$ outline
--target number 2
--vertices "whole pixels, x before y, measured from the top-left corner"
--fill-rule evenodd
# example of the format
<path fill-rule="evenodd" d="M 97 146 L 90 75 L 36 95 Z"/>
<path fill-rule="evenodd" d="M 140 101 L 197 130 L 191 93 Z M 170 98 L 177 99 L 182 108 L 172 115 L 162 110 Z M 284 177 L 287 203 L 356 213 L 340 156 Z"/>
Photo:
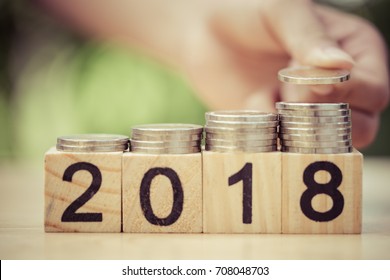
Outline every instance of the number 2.
<path fill-rule="evenodd" d="M 100 188 L 102 182 L 102 178 L 100 170 L 94 165 L 90 163 L 86 162 L 79 162 L 71 165 L 66 169 L 63 175 L 63 181 L 72 182 L 73 175 L 77 172 L 83 170 L 89 172 L 92 176 L 92 181 L 90 185 L 85 192 L 81 195 L 66 208 L 61 218 L 61 222 L 102 222 L 103 218 L 102 213 L 76 213 L 76 211 L 92 198 L 96 194 Z"/>

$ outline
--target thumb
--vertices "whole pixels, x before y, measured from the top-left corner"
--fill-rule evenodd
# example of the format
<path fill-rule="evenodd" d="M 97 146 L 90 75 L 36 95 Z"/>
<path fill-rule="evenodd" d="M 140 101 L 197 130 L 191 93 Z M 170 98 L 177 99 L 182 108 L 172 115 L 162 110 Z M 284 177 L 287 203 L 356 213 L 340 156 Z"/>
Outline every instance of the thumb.
<path fill-rule="evenodd" d="M 336 40 L 332 39 L 327 33 L 325 26 L 313 8 L 313 2 L 306 0 L 299 0 L 293 1 L 289 0 L 269 1 L 268 14 L 268 21 L 274 34 L 292 58 L 300 64 L 328 68 L 342 68 L 351 69 L 354 63 L 352 57 L 340 48 Z"/>

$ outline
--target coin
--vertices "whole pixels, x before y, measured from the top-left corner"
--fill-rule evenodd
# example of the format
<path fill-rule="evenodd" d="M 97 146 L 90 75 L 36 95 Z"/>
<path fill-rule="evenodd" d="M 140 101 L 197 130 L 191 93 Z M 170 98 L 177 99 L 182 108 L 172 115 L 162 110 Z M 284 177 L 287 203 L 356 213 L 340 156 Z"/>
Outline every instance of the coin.
<path fill-rule="evenodd" d="M 294 109 L 296 110 L 290 109 L 278 109 L 279 119 L 281 115 L 282 116 L 311 117 L 323 117 L 328 116 L 326 117 L 345 116 L 350 116 L 352 110 L 348 109 L 330 110 L 304 110 Z"/>
<path fill-rule="evenodd" d="M 200 140 L 192 141 L 143 141 L 131 139 L 130 141 L 132 149 L 134 148 L 132 147 L 149 148 L 147 147 L 156 148 L 162 148 L 181 147 L 199 147 L 201 143 L 201 141 Z"/>
<path fill-rule="evenodd" d="M 204 129 L 205 133 L 205 148 L 207 151 L 226 152 L 233 152 L 237 151 L 244 152 L 269 152 L 277 150 L 277 129 L 279 122 L 277 114 L 257 111 L 238 110 L 236 111 L 222 111 L 208 112 L 205 114 L 206 120 L 206 124 Z"/>
<path fill-rule="evenodd" d="M 222 152 L 249 152 L 253 153 L 272 152 L 277 151 L 277 145 L 258 147 L 247 147 L 227 146 L 214 146 L 216 145 L 211 146 L 206 144 L 205 146 L 205 150 L 207 151 Z"/>
<path fill-rule="evenodd" d="M 225 111 L 220 111 L 208 112 L 205 114 L 206 118 L 206 121 L 214 120 L 219 121 L 228 121 L 249 122 L 256 122 L 277 121 L 278 119 L 277 114 L 271 113 L 265 113 L 260 111 L 252 110 L 229 110 Z"/>
<path fill-rule="evenodd" d="M 65 145 L 57 144 L 56 147 L 57 150 L 67 152 L 82 152 L 86 153 L 91 152 L 120 152 L 124 151 L 128 149 L 128 145 L 127 144 L 113 145 L 104 146 L 104 145 L 91 146 L 85 145 L 87 146 L 79 146 Z"/>
<path fill-rule="evenodd" d="M 310 111 L 313 110 L 318 110 L 323 111 L 330 110 L 334 110 L 349 109 L 349 104 L 347 103 L 305 103 L 285 102 L 277 102 L 275 107 L 279 110 L 297 110 L 301 111 L 306 110 Z"/>
<path fill-rule="evenodd" d="M 338 135 L 342 134 L 344 135 L 348 134 L 352 132 L 352 128 L 351 127 L 341 128 L 325 128 L 327 127 L 320 128 L 322 127 L 316 128 L 309 127 L 307 128 L 290 128 L 280 127 L 279 130 L 280 133 L 289 134 L 310 135 Z"/>
<path fill-rule="evenodd" d="M 129 138 L 123 135 L 105 134 L 74 134 L 76 135 L 61 136 L 57 138 L 57 142 L 56 149 L 60 151 L 75 152 L 110 152 L 123 151 L 128 149 Z"/>
<path fill-rule="evenodd" d="M 213 140 L 224 139 L 240 141 L 251 141 L 251 140 L 255 141 L 268 140 L 273 139 L 277 139 L 278 135 L 276 132 L 276 128 L 273 133 L 250 133 L 252 134 L 246 133 L 232 133 L 228 134 L 224 133 L 214 133 L 208 132 L 206 136 L 206 139 L 215 139 Z"/>
<path fill-rule="evenodd" d="M 310 141 L 308 142 L 315 141 L 339 141 L 348 140 L 352 139 L 350 133 L 337 135 L 338 134 L 327 134 L 323 135 L 319 134 L 305 134 L 307 135 L 301 134 L 290 134 L 280 133 L 279 136 L 281 140 L 287 140 L 306 141 Z"/>
<path fill-rule="evenodd" d="M 257 122 L 239 122 L 225 121 L 209 120 L 207 123 L 207 127 L 216 127 L 233 128 L 237 128 L 241 129 L 246 128 L 252 129 L 265 128 L 270 128 L 275 127 L 277 126 L 279 122 L 277 121 Z"/>
<path fill-rule="evenodd" d="M 351 122 L 344 122 L 336 123 L 326 122 L 316 123 L 296 122 L 284 122 L 286 121 L 282 122 L 282 127 L 287 128 L 320 128 L 318 129 L 326 128 L 330 129 L 335 128 L 333 129 L 342 128 L 351 128 Z"/>
<path fill-rule="evenodd" d="M 330 116 L 324 117 L 326 116 L 320 117 L 310 117 L 292 116 L 288 116 L 280 115 L 280 121 L 290 123 L 290 122 L 295 123 L 307 123 L 315 125 L 315 124 L 322 123 L 334 123 L 351 122 L 351 120 L 350 116 L 338 116 L 328 117 Z"/>
<path fill-rule="evenodd" d="M 76 134 L 74 135 L 61 136 L 57 138 L 57 144 L 62 145 L 79 146 L 90 145 L 88 146 L 95 145 L 93 146 L 100 145 L 108 145 L 127 144 L 129 140 L 129 137 L 123 135 L 105 134 Z"/>
<path fill-rule="evenodd" d="M 241 147 L 246 146 L 250 147 L 269 146 L 278 144 L 276 139 L 264 140 L 248 140 L 244 141 L 236 140 L 230 140 L 212 139 L 206 138 L 206 140 L 205 141 L 207 145 L 226 146 L 237 146 Z"/>
<path fill-rule="evenodd" d="M 132 130 L 133 133 L 140 134 L 152 135 L 161 134 L 195 134 L 202 133 L 203 131 L 203 127 L 199 125 L 185 124 L 168 123 L 166 124 L 152 124 L 138 125 L 133 127 Z"/>
<path fill-rule="evenodd" d="M 282 146 L 281 148 L 282 152 L 300 153 L 305 154 L 334 154 L 345 153 L 349 153 L 353 151 L 353 147 L 335 148 L 310 148 L 294 147 L 290 147 Z"/>
<path fill-rule="evenodd" d="M 334 141 L 313 141 L 315 142 L 307 141 L 286 140 L 281 140 L 281 144 L 284 146 L 293 147 L 322 148 L 339 148 L 348 147 L 352 146 L 352 140 L 348 139 L 350 140 Z"/>
<path fill-rule="evenodd" d="M 350 72 L 345 69 L 330 69 L 304 66 L 296 67 L 287 68 L 283 69 L 278 72 L 278 79 L 283 82 L 287 83 L 311 85 L 316 84 L 334 84 L 346 81 L 350 78 Z"/>
<path fill-rule="evenodd" d="M 203 132 L 203 127 L 199 125 L 187 124 L 180 124 L 170 123 L 166 124 L 150 124 L 134 126 L 132 129 L 132 133 L 130 141 L 131 145 L 130 150 L 135 153 L 158 154 L 181 154 L 196 153 L 201 151 L 201 144 Z"/>
<path fill-rule="evenodd" d="M 263 128 L 259 128 L 255 130 L 252 128 L 236 128 L 216 127 L 210 127 L 206 125 L 205 128 L 206 136 L 208 132 L 209 133 L 228 134 L 232 134 L 234 135 L 238 133 L 247 134 L 263 134 L 272 133 L 270 134 L 277 132 L 277 127 Z"/>
<path fill-rule="evenodd" d="M 131 139 L 135 140 L 144 141 L 191 141 L 202 140 L 202 133 L 192 134 L 156 134 L 152 135 L 139 133 L 135 133 L 133 132 L 131 136 Z"/>
<path fill-rule="evenodd" d="M 182 147 L 162 148 L 154 148 L 146 147 L 148 148 L 142 147 L 133 147 L 132 146 L 131 151 L 135 153 L 154 154 L 184 154 L 197 153 L 201 152 L 201 148 L 200 146 L 198 147 Z"/>

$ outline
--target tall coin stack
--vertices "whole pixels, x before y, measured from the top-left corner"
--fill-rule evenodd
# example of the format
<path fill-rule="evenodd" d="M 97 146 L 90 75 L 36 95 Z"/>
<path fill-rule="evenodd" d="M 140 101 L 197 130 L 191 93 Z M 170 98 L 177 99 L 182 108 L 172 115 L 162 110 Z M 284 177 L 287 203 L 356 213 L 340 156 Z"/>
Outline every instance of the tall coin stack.
<path fill-rule="evenodd" d="M 57 142 L 56 149 L 60 151 L 69 152 L 115 152 L 124 151 L 128 149 L 129 137 L 121 135 L 105 134 L 80 134 L 76 135 L 62 136 L 57 138 Z"/>
<path fill-rule="evenodd" d="M 280 102 L 275 104 L 278 110 L 280 122 L 279 133 L 282 152 L 325 154 L 347 153 L 352 151 L 351 128 L 351 112 L 347 103 L 294 103 Z M 329 69 L 303 66 L 282 69 L 278 73 L 278 79 L 284 83 L 302 85 L 331 85 L 343 82 L 348 81 L 350 77 L 350 72 L 345 69 Z"/>
<path fill-rule="evenodd" d="M 295 103 L 279 102 L 275 104 L 279 114 L 280 125 L 279 130 L 279 135 L 282 152 L 288 152 L 308 154 L 329 154 L 346 153 L 353 152 L 351 132 L 352 128 L 351 121 L 351 111 L 347 103 Z"/>
<path fill-rule="evenodd" d="M 277 114 L 269 113 L 265 113 L 257 111 L 241 110 L 235 111 L 223 111 L 207 112 L 206 117 L 205 134 L 206 132 L 205 143 L 205 148 L 207 151 L 226 152 L 236 151 L 247 152 L 252 152 L 256 153 L 261 152 L 271 152 L 277 150 L 277 133 L 278 119 Z"/>
<path fill-rule="evenodd" d="M 131 146 L 131 151 L 135 153 L 158 154 L 185 154 L 201 152 L 201 143 L 203 132 L 203 127 L 199 125 L 185 124 L 149 124 L 145 125 L 133 126 L 130 142 Z"/>

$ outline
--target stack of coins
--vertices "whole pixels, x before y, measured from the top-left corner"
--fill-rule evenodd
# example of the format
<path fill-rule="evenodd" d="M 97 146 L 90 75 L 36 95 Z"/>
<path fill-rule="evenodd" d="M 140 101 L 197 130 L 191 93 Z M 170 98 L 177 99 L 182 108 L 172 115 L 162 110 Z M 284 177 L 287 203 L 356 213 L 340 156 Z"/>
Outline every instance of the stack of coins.
<path fill-rule="evenodd" d="M 279 136 L 281 144 L 281 150 L 285 152 L 303 153 L 326 154 L 346 153 L 352 151 L 351 129 L 351 112 L 347 103 L 290 103 L 280 102 L 275 105 L 278 110 L 280 122 L 279 132 Z M 350 71 L 343 69 L 327 69 L 304 66 L 283 69 L 278 72 L 278 79 L 283 82 L 293 84 L 307 85 L 330 84 L 342 83 L 350 79 Z"/>
<path fill-rule="evenodd" d="M 278 119 L 277 114 L 269 113 L 265 113 L 257 111 L 241 110 L 236 111 L 225 111 L 207 112 L 206 117 L 205 134 L 206 132 L 205 145 L 206 151 L 227 152 L 235 151 L 248 152 L 271 152 L 277 150 L 277 133 Z"/>
<path fill-rule="evenodd" d="M 351 124 L 351 112 L 347 103 L 295 103 L 279 102 L 275 104 L 278 110 L 280 123 L 279 134 L 282 152 L 288 152 L 309 154 L 328 154 L 347 153 L 352 151 Z"/>
<path fill-rule="evenodd" d="M 113 152 L 124 151 L 128 149 L 129 137 L 121 135 L 101 134 L 80 134 L 76 135 L 62 136 L 57 138 L 57 142 L 56 149 L 60 151 L 71 152 Z"/>
<path fill-rule="evenodd" d="M 203 127 L 199 125 L 185 124 L 150 124 L 146 125 L 139 125 L 133 127 L 130 141 L 131 145 L 131 151 L 135 153 L 158 154 L 183 154 L 196 153 L 201 151 L 201 143 L 203 132 Z"/>

